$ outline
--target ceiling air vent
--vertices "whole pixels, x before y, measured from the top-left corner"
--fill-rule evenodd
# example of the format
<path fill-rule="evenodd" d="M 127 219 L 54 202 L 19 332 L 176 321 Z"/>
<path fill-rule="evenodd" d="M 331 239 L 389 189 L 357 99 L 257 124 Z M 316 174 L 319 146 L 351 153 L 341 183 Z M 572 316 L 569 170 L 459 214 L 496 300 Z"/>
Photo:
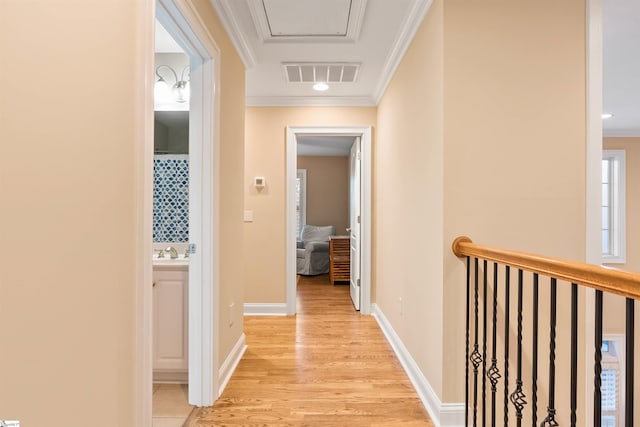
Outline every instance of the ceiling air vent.
<path fill-rule="evenodd" d="M 358 63 L 283 63 L 288 83 L 314 83 L 318 82 L 335 83 L 351 83 L 355 82 L 360 66 Z"/>

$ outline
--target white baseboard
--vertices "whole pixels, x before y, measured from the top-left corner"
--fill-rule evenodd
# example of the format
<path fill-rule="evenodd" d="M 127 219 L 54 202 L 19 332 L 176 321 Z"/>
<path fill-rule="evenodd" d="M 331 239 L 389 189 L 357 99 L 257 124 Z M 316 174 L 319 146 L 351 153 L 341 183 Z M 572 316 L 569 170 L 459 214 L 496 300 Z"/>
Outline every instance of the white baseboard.
<path fill-rule="evenodd" d="M 238 340 L 222 365 L 219 370 L 220 385 L 218 393 L 218 397 L 222 394 L 232 375 L 241 359 L 247 348 L 244 332 Z"/>
<path fill-rule="evenodd" d="M 287 307 L 286 303 L 244 303 L 244 315 L 257 316 L 287 316 Z"/>
<path fill-rule="evenodd" d="M 372 304 L 372 315 L 376 320 L 395 353 L 417 392 L 423 404 L 429 413 L 436 426 L 443 427 L 464 427 L 464 403 L 442 403 L 437 395 L 425 377 L 384 314 L 380 309 L 377 304 Z"/>

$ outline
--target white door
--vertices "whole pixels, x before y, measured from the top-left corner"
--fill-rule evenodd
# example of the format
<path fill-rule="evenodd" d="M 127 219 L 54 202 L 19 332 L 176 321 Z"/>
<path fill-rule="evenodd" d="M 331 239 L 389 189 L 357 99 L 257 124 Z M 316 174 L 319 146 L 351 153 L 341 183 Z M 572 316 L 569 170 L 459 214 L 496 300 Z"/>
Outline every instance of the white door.
<path fill-rule="evenodd" d="M 361 161 L 360 163 L 361 152 L 360 148 L 361 144 L 360 137 L 357 137 L 354 142 L 351 148 L 350 163 L 350 268 L 350 295 L 356 310 L 360 310 L 360 250 L 361 196 Z"/>

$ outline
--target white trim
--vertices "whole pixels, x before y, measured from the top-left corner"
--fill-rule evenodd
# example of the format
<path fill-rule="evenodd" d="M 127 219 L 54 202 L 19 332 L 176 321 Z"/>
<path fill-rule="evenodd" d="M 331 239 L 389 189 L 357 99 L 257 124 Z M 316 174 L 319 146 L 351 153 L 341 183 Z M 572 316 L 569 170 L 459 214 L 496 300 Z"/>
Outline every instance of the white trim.
<path fill-rule="evenodd" d="M 464 426 L 464 403 L 442 403 L 428 381 L 424 376 L 420 369 L 408 350 L 405 346 L 380 308 L 374 303 L 372 306 L 372 315 L 376 320 L 387 340 L 394 351 L 432 420 L 436 426 L 447 427 L 458 427 Z"/>
<path fill-rule="evenodd" d="M 602 17 L 601 0 L 587 0 L 586 27 L 587 31 L 586 56 L 586 127 L 586 190 L 585 207 L 586 223 L 585 238 L 586 242 L 585 253 L 586 263 L 599 264 L 602 256 L 601 227 L 601 220 L 602 128 L 602 90 L 603 86 L 602 65 Z M 595 290 L 586 290 L 584 301 L 585 325 L 582 339 L 587 343 L 594 343 L 595 317 Z M 584 386 L 585 390 L 583 403 L 586 414 L 593 414 L 593 367 L 587 362 L 583 369 Z M 593 346 L 586 345 L 585 350 L 585 360 L 589 360 L 593 355 Z"/>
<path fill-rule="evenodd" d="M 601 262 L 604 264 L 626 264 L 626 150 L 602 150 L 602 160 L 611 160 L 610 165 L 612 167 L 610 188 L 611 196 L 610 203 L 611 229 L 610 227 L 612 250 L 613 255 L 607 255 L 603 254 Z"/>
<path fill-rule="evenodd" d="M 296 255 L 295 210 L 295 184 L 297 165 L 297 135 L 335 135 L 361 137 L 362 167 L 362 180 L 361 235 L 361 314 L 371 314 L 371 227 L 372 223 L 371 210 L 371 196 L 372 144 L 371 140 L 372 134 L 370 126 L 337 127 L 294 127 L 288 126 L 286 130 L 286 263 L 286 296 L 287 314 L 292 315 L 296 313 Z"/>
<path fill-rule="evenodd" d="M 229 0 L 209 0 L 213 6 L 236 50 L 246 68 L 251 68 L 256 65 L 256 57 L 250 44 L 237 21 L 229 4 Z"/>
<path fill-rule="evenodd" d="M 214 367 L 218 367 L 219 349 L 219 308 L 216 304 L 219 300 L 219 210 L 219 106 L 219 84 L 220 78 L 218 46 L 190 0 L 158 0 L 157 17 L 190 57 L 191 65 L 191 86 L 197 89 L 192 90 L 190 118 L 190 194 L 198 196 L 190 198 L 190 242 L 197 244 L 197 251 L 191 258 L 189 270 L 190 281 L 189 292 L 189 403 L 198 406 L 211 406 L 217 397 L 218 377 Z M 151 252 L 147 255 L 151 260 Z"/>
<path fill-rule="evenodd" d="M 220 368 L 219 371 L 219 382 L 220 386 L 217 395 L 218 398 L 223 392 L 238 364 L 242 358 L 247 348 L 245 334 L 243 333 L 238 340 Z"/>
<path fill-rule="evenodd" d="M 402 60 L 422 22 L 427 14 L 434 0 L 415 0 L 411 7 L 411 11 L 406 16 L 405 20 L 400 26 L 401 30 L 386 60 L 377 85 L 373 94 L 375 101 L 375 105 L 378 105 L 399 65 Z"/>
<path fill-rule="evenodd" d="M 133 408 L 135 426 L 152 427 L 152 383 L 153 379 L 152 320 L 152 229 L 153 193 L 147 189 L 153 189 L 154 116 L 153 118 L 154 53 L 155 2 L 151 0 L 136 2 L 137 13 L 136 52 L 137 50 L 136 79 L 138 81 L 135 106 L 135 132 L 138 143 L 134 144 L 135 168 L 135 185 L 137 189 L 135 203 L 136 226 L 135 255 L 135 354 L 134 377 L 134 395 Z"/>
<path fill-rule="evenodd" d="M 244 303 L 244 316 L 287 316 L 287 304 L 281 303 Z"/>
<path fill-rule="evenodd" d="M 274 107 L 279 106 L 359 106 L 368 107 L 377 105 L 375 98 L 364 96 L 346 96 L 342 97 L 336 96 L 246 96 L 246 105 L 251 107 L 270 106 Z"/>

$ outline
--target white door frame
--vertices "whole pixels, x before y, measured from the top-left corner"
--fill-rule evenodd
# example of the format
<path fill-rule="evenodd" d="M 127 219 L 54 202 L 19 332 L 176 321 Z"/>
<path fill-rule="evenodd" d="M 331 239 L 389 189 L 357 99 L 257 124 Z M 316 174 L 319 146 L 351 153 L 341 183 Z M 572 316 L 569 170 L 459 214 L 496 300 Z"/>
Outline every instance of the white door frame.
<path fill-rule="evenodd" d="M 138 193 L 143 195 L 138 206 L 138 223 L 143 227 L 138 252 L 136 346 L 136 417 L 137 425 L 151 427 L 152 383 L 152 288 L 151 284 L 153 172 L 153 95 L 153 67 L 147 64 L 149 55 L 153 64 L 154 43 L 153 38 L 154 19 L 157 18 L 191 58 L 190 80 L 192 89 L 190 104 L 190 195 L 195 193 L 194 204 L 190 203 L 190 242 L 197 244 L 197 252 L 191 256 L 189 287 L 189 403 L 199 406 L 210 406 L 219 395 L 218 360 L 219 324 L 218 320 L 219 282 L 219 173 L 219 48 L 189 0 L 157 0 L 155 6 L 146 4 L 142 28 L 150 33 L 141 40 L 140 47 L 145 79 L 142 105 L 145 111 L 141 112 L 144 144 L 137 162 L 141 174 L 138 178 Z"/>
<path fill-rule="evenodd" d="M 603 45 L 602 12 L 602 0 L 587 0 L 586 26 L 587 30 L 586 35 L 587 80 L 586 91 L 586 198 L 585 202 L 586 228 L 586 248 L 585 259 L 587 263 L 600 265 L 602 261 L 601 220 L 601 187 L 603 132 L 602 127 L 603 81 L 602 67 Z M 585 318 L 584 338 L 585 346 L 585 360 L 591 360 L 594 354 L 595 298 L 595 291 L 586 289 L 584 302 Z M 585 362 L 585 370 L 583 374 L 585 379 L 585 414 L 593 414 L 593 365 Z"/>
<path fill-rule="evenodd" d="M 286 254 L 286 305 L 287 314 L 292 315 L 296 313 L 296 226 L 295 188 L 297 155 L 297 136 L 301 135 L 312 136 L 316 135 L 345 136 L 361 137 L 362 165 L 361 246 L 361 314 L 371 314 L 371 224 L 371 185 L 372 159 L 371 126 L 360 126 L 338 127 L 333 126 L 321 127 L 288 126 L 286 130 Z"/>

